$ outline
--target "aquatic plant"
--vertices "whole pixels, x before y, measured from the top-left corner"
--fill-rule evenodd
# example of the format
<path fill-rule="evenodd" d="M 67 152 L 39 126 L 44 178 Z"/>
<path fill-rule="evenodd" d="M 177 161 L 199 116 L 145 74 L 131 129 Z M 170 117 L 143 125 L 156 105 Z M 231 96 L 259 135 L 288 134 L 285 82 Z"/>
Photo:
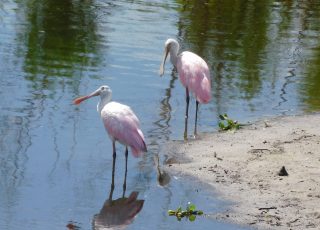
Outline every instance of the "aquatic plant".
<path fill-rule="evenodd" d="M 185 217 L 189 219 L 189 221 L 195 221 L 197 215 L 203 215 L 203 211 L 199 210 L 196 210 L 196 206 L 193 204 L 189 202 L 188 203 L 186 210 L 182 210 L 181 206 L 179 207 L 175 210 L 168 210 L 169 217 L 170 216 L 176 216 L 178 221 L 182 221 L 180 220 Z"/>
<path fill-rule="evenodd" d="M 239 129 L 241 125 L 236 121 L 229 118 L 227 114 L 222 114 L 224 115 L 219 115 L 220 120 L 219 122 L 219 126 L 220 130 L 226 131 L 227 130 L 235 130 Z"/>

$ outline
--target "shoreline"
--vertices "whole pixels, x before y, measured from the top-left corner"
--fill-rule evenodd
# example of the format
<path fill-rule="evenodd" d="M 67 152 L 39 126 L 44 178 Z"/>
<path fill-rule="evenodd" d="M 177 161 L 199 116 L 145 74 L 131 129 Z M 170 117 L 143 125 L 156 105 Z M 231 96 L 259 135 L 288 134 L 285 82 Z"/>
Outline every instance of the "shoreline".
<path fill-rule="evenodd" d="M 255 229 L 320 229 L 320 120 L 320 114 L 277 117 L 261 120 L 245 126 L 234 132 L 218 132 L 202 134 L 195 140 L 184 141 L 174 141 L 167 145 L 165 151 L 168 156 L 164 169 L 170 173 L 194 177 L 212 187 L 221 199 L 233 202 L 224 212 L 213 214 L 212 218 L 251 227 Z M 283 165 L 288 172 L 289 176 L 279 176 L 278 174 Z"/>

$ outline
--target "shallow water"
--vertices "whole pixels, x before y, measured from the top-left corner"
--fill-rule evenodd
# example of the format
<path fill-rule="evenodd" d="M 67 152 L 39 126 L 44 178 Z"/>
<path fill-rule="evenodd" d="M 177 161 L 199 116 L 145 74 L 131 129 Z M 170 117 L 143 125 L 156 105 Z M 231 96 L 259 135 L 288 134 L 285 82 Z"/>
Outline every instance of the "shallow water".
<path fill-rule="evenodd" d="M 126 197 L 133 191 L 139 192 L 138 199 L 145 200 L 142 209 L 128 229 L 159 229 L 196 228 L 239 229 L 238 226 L 215 222 L 208 217 L 201 217 L 191 224 L 185 221 L 178 222 L 172 217 L 168 217 L 166 212 L 190 201 L 206 213 L 211 214 L 223 208 L 224 204 L 209 197 L 212 191 L 187 179 L 173 178 L 167 187 L 159 187 L 153 158 L 168 140 L 182 140 L 184 127 L 185 92 L 175 74 L 171 74 L 171 65 L 167 63 L 165 77 L 159 78 L 158 73 L 164 42 L 168 37 L 175 37 L 180 41 L 182 48 L 192 50 L 204 57 L 211 69 L 212 77 L 213 101 L 200 107 L 198 130 L 204 132 L 217 130 L 218 114 L 226 113 L 232 118 L 244 122 L 267 116 L 294 114 L 320 110 L 320 52 L 320 4 L 316 1 L 179 1 L 75 1 L 58 0 L 34 1 L 5 0 L 0 2 L 0 152 L 0 229 L 63 229 L 70 222 L 82 229 L 91 229 L 94 215 L 98 213 L 109 195 L 112 161 L 111 146 L 96 110 L 97 100 L 93 99 L 77 107 L 72 104 L 72 98 L 89 93 L 102 84 L 107 84 L 112 88 L 114 100 L 130 105 L 140 119 L 150 152 L 142 158 L 129 157 Z M 119 146 L 116 167 L 116 188 L 112 198 L 121 198 L 124 172 L 124 148 Z M 194 118 L 194 99 L 190 106 L 190 129 Z M 166 154 L 162 151 L 159 158 L 164 159 Z"/>

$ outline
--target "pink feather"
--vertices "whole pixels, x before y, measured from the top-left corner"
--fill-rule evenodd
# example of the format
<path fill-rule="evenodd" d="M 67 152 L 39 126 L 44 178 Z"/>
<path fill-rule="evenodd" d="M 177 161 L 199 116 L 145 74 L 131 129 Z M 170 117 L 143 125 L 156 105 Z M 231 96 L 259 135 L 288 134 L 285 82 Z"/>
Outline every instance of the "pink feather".
<path fill-rule="evenodd" d="M 143 134 L 139 127 L 139 120 L 133 112 L 130 107 L 116 102 L 110 102 L 105 105 L 101 112 L 101 117 L 104 124 L 105 128 L 109 135 L 111 139 L 118 141 L 123 144 L 130 147 L 134 156 L 138 157 L 142 155 L 141 153 L 147 151 Z"/>
<path fill-rule="evenodd" d="M 206 63 L 202 58 L 195 54 L 188 51 L 186 51 L 181 53 L 178 57 L 177 64 L 177 68 L 179 75 L 180 80 L 183 86 L 189 89 L 190 92 L 195 96 L 196 100 L 202 103 L 208 103 L 211 99 L 211 89 L 210 74 L 209 69 Z"/>

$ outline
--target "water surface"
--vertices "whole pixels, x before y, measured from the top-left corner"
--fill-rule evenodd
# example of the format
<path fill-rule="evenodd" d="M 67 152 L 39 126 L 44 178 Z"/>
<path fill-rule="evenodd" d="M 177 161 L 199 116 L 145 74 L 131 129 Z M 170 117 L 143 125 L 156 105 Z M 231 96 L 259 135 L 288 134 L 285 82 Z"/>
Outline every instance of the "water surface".
<path fill-rule="evenodd" d="M 72 98 L 89 93 L 105 83 L 112 87 L 114 100 L 130 105 L 140 119 L 149 149 L 148 155 L 138 159 L 129 156 L 127 187 L 127 196 L 134 191 L 140 192 L 138 198 L 145 200 L 143 207 L 136 219 L 129 225 L 128 229 L 158 229 L 197 228 L 238 229 L 240 227 L 216 222 L 208 218 L 202 218 L 191 224 L 185 221 L 180 223 L 167 215 L 166 210 L 186 205 L 188 201 L 196 203 L 198 207 L 209 214 L 219 211 L 223 206 L 221 202 L 210 198 L 212 190 L 200 185 L 195 185 L 187 179 L 173 177 L 168 187 L 160 187 L 157 183 L 153 156 L 161 152 L 160 159 L 164 159 L 166 154 L 160 151 L 168 140 L 183 140 L 185 100 L 185 92 L 171 66 L 167 63 L 165 77 L 159 78 L 158 73 L 164 42 L 168 37 L 178 38 L 184 50 L 189 49 L 201 55 L 211 68 L 213 101 L 200 107 L 198 130 L 204 132 L 217 130 L 218 114 L 225 113 L 242 123 L 268 116 L 287 115 L 320 110 L 320 46 L 319 42 L 320 22 L 320 4 L 316 1 L 247 1 L 243 0 L 213 1 L 111 1 L 43 0 L 35 1 L 5 0 L 0 3 L 0 109 L 0 229 L 62 229 L 71 222 L 83 229 L 91 229 L 94 216 L 99 212 L 109 194 L 112 162 L 111 145 L 96 111 L 97 100 L 93 99 L 77 107 L 72 104 Z M 114 194 L 115 199 L 121 197 L 124 172 L 124 149 L 119 145 L 116 169 L 116 188 Z M 193 99 L 190 106 L 190 129 L 194 118 L 195 104 Z"/>

